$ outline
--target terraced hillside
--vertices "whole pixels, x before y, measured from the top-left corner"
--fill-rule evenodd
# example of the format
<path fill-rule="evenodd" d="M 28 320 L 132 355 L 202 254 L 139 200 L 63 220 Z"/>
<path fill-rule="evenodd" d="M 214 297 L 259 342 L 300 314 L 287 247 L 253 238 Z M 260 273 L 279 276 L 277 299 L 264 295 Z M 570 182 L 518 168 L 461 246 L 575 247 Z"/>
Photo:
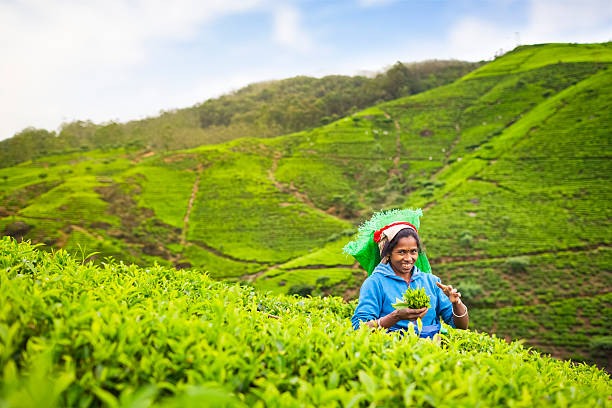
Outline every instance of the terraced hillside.
<path fill-rule="evenodd" d="M 61 247 L 85 257 L 97 250 L 99 262 L 108 257 L 144 265 L 156 261 L 162 264 L 204 269 L 217 279 L 245 279 L 256 287 L 280 293 L 340 294 L 354 299 L 365 273 L 340 252 L 359 222 L 380 208 L 423 206 L 422 235 L 435 273 L 462 290 L 471 308 L 472 326 L 509 338 L 525 338 L 530 345 L 559 356 L 607 363 L 612 325 L 610 283 L 612 275 L 610 110 L 612 97 L 612 44 L 550 45 L 521 47 L 452 84 L 376 106 L 322 127 L 271 139 L 244 138 L 227 143 L 168 153 L 120 150 L 53 156 L 0 170 L 3 206 L 0 227 L 5 234 Z"/>

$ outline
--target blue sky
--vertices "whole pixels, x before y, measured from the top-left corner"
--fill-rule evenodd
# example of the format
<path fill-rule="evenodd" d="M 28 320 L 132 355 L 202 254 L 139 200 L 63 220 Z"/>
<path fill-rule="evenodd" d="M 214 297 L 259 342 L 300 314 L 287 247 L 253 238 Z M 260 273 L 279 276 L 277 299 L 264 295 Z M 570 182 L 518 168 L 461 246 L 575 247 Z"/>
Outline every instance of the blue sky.
<path fill-rule="evenodd" d="M 112 120 L 125 121 L 157 115 L 160 111 L 187 107 L 254 82 L 302 75 L 321 76 L 332 74 L 353 75 L 380 71 L 398 61 L 408 62 L 436 59 L 488 60 L 501 51 L 509 51 L 517 45 L 547 42 L 603 42 L 612 40 L 612 2 L 608 0 L 357 0 L 332 1 L 300 0 L 290 1 L 256 0 L 107 0 L 0 0 L 0 140 L 9 137 L 28 126 L 56 130 L 66 121 L 91 120 L 98 123 Z"/>

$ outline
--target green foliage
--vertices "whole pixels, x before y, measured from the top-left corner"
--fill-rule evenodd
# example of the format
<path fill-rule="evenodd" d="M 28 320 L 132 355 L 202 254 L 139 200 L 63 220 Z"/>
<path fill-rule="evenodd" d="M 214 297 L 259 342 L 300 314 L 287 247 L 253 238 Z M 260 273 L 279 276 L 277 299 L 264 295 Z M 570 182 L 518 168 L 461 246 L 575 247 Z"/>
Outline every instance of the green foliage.
<path fill-rule="evenodd" d="M 314 290 L 314 286 L 307 284 L 298 284 L 296 285 L 292 285 L 289 289 L 287 293 L 289 295 L 297 295 L 302 297 L 306 297 L 311 295 L 312 291 Z"/>
<path fill-rule="evenodd" d="M 350 224 L 314 210 L 298 201 L 289 194 L 279 191 L 266 175 L 271 163 L 269 159 L 248 154 L 235 152 L 223 152 L 215 159 L 214 163 L 203 172 L 191 217 L 190 228 L 187 235 L 190 240 L 204 242 L 211 247 L 234 258 L 260 262 L 281 262 L 304 254 L 306 249 L 322 246 L 331 234 L 350 228 Z"/>
<path fill-rule="evenodd" d="M 240 262 L 229 258 L 225 258 L 218 256 L 206 249 L 194 244 L 188 244 L 182 254 L 182 258 L 194 267 L 200 270 L 206 271 L 211 277 L 219 279 L 234 278 L 255 273 L 263 268 L 262 264 L 254 263 Z"/>
<path fill-rule="evenodd" d="M 535 347 L 540 350 L 546 350 L 564 348 L 571 351 L 573 355 L 583 355 L 583 359 L 606 365 L 605 355 L 602 359 L 601 350 L 592 347 L 591 339 L 608 335 L 612 327 L 609 310 L 612 305 L 612 295 L 609 293 L 593 295 L 583 298 L 552 298 L 550 302 L 531 305 L 502 307 L 493 309 L 474 308 L 470 309 L 470 319 L 479 328 L 488 328 L 496 325 L 495 333 L 499 336 L 530 339 Z"/>
<path fill-rule="evenodd" d="M 160 165 L 154 166 L 137 166 L 122 174 L 124 179 L 137 175 L 142 177 L 140 183 L 142 187 L 142 191 L 138 199 L 138 204 L 142 207 L 147 207 L 153 209 L 157 218 L 172 226 L 180 228 L 184 227 L 184 221 L 196 176 L 193 172 L 177 170 Z"/>
<path fill-rule="evenodd" d="M 64 250 L 49 254 L 5 238 L 0 241 L 0 335 L 0 398 L 4 406 L 115 406 L 120 405 L 213 406 L 349 406 L 354 404 L 444 406 L 448 404 L 502 406 L 525 404 L 532 406 L 604 405 L 612 388 L 609 376 L 594 367 L 558 361 L 484 334 L 451 330 L 443 346 L 412 336 L 399 336 L 365 330 L 353 331 L 349 319 L 356 304 L 345 304 L 338 298 L 300 298 L 256 293 L 250 288 L 216 282 L 196 271 L 174 270 L 156 266 L 145 269 L 114 262 L 99 266 L 77 263 Z"/>
<path fill-rule="evenodd" d="M 274 293 L 287 293 L 292 286 L 307 285 L 312 286 L 315 290 L 317 287 L 317 280 L 321 277 L 329 278 L 326 283 L 329 287 L 346 282 L 351 282 L 355 270 L 347 268 L 337 267 L 322 268 L 316 267 L 311 268 L 306 267 L 302 269 L 283 270 L 277 269 L 269 269 L 260 276 L 252 283 L 257 289 Z M 317 289 L 324 289 L 320 287 Z"/>
<path fill-rule="evenodd" d="M 477 303 L 478 299 L 484 292 L 482 286 L 478 283 L 474 281 L 465 281 L 458 284 L 458 289 L 462 295 L 461 297 L 462 301 L 469 305 L 474 304 L 472 303 Z"/>
<path fill-rule="evenodd" d="M 589 341 L 589 346 L 593 353 L 601 357 L 605 357 L 609 356 L 612 351 L 612 336 L 596 336 Z"/>
<path fill-rule="evenodd" d="M 19 212 L 25 216 L 36 217 L 61 218 L 75 222 L 82 222 L 86 220 L 96 220 L 115 224 L 118 222 L 116 218 L 105 214 L 106 204 L 92 188 L 101 185 L 94 176 L 83 176 L 81 177 L 74 177 L 60 185 L 41 195 L 37 201 L 36 201 Z"/>
<path fill-rule="evenodd" d="M 346 238 L 326 244 L 322 248 L 297 258 L 291 260 L 279 266 L 282 269 L 294 269 L 311 265 L 324 265 L 329 266 L 344 265 L 348 267 L 354 264 L 354 259 L 342 253 L 342 249 L 348 242 L 351 238 L 347 237 Z"/>
<path fill-rule="evenodd" d="M 397 309 L 408 308 L 413 309 L 430 308 L 430 298 L 425 292 L 424 288 L 413 289 L 409 287 L 403 294 L 401 300 L 396 299 L 396 303 L 391 306 Z"/>
<path fill-rule="evenodd" d="M 608 62 L 612 62 L 612 53 L 609 52 L 612 47 L 612 42 L 598 44 L 545 44 L 530 46 L 520 46 L 505 55 L 465 76 L 463 79 L 469 79 L 487 76 L 493 76 L 502 75 L 531 70 L 544 66 L 555 64 L 560 64 L 574 63 L 586 61 Z"/>
<path fill-rule="evenodd" d="M 507 259 L 506 262 L 511 272 L 515 273 L 526 272 L 527 268 L 529 265 L 530 261 L 528 257 L 522 256 L 520 257 L 512 257 Z"/>
<path fill-rule="evenodd" d="M 469 248 L 472 247 L 473 243 L 473 237 L 470 231 L 464 231 L 459 234 L 459 235 L 458 239 L 461 246 Z"/>

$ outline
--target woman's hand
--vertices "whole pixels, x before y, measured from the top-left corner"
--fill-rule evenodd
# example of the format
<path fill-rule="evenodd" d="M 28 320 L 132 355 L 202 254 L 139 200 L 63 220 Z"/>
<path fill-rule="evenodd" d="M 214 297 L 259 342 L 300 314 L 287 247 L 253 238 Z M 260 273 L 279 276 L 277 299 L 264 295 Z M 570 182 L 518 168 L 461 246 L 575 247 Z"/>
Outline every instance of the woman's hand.
<path fill-rule="evenodd" d="M 459 292 L 450 285 L 446 285 L 439 283 L 441 282 L 436 282 L 436 284 L 444 293 L 449 299 L 452 304 L 455 304 L 460 301 L 461 295 L 461 293 Z"/>
<path fill-rule="evenodd" d="M 426 314 L 429 309 L 425 307 L 420 309 L 410 309 L 408 308 L 398 309 L 395 311 L 398 318 L 398 320 L 404 320 L 415 321 L 420 318 L 423 318 Z"/>

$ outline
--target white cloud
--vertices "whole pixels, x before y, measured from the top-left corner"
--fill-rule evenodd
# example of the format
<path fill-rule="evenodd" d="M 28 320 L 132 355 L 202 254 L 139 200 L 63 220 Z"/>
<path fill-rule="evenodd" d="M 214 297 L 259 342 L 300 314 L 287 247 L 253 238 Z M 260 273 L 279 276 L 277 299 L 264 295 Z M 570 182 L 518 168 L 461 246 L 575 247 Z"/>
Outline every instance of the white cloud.
<path fill-rule="evenodd" d="M 602 42 L 612 40 L 612 3 L 608 0 L 573 1 L 569 0 L 532 0 L 528 16 L 529 22 L 523 37 L 526 43 L 545 42 Z"/>
<path fill-rule="evenodd" d="M 138 65 L 143 66 L 159 42 L 187 39 L 193 35 L 201 24 L 224 15 L 253 8 L 258 4 L 259 0 L 208 0 L 203 2 L 195 0 L 154 1 L 146 0 L 73 1 L 65 0 L 23 0 L 0 3 L 0 47 L 2 54 L 0 61 L 0 111 L 5 119 L 0 122 L 0 139 L 12 136 L 16 132 L 29 125 L 51 129 L 56 127 L 60 120 L 83 119 L 104 120 L 118 116 L 120 111 L 111 103 L 104 106 L 94 101 L 97 93 L 110 86 L 115 86 L 127 77 L 126 70 Z M 137 115 L 138 107 L 132 105 L 127 114 Z"/>
<path fill-rule="evenodd" d="M 508 51 L 516 46 L 515 31 L 511 28 L 502 28 L 492 22 L 482 20 L 477 18 L 467 17 L 458 22 L 449 32 L 449 47 L 454 57 L 462 59 L 474 61 L 493 58 L 492 57 L 502 49 Z"/>
<path fill-rule="evenodd" d="M 471 60 L 490 59 L 501 50 L 508 51 L 517 46 L 519 42 L 525 44 L 552 42 L 603 42 L 612 40 L 612 6 L 609 0 L 591 0 L 585 1 L 563 0 L 530 0 L 526 21 L 515 21 L 508 23 L 503 23 L 502 16 L 486 19 L 467 16 L 460 19 L 449 31 L 449 48 L 446 52 L 457 58 Z"/>
<path fill-rule="evenodd" d="M 289 5 L 282 5 L 277 7 L 274 13 L 274 40 L 281 45 L 300 52 L 310 52 L 313 48 L 313 42 L 309 34 L 301 25 L 301 15 L 298 9 Z"/>
<path fill-rule="evenodd" d="M 359 0 L 358 3 L 361 7 L 374 7 L 385 6 L 395 2 L 397 0 Z"/>

